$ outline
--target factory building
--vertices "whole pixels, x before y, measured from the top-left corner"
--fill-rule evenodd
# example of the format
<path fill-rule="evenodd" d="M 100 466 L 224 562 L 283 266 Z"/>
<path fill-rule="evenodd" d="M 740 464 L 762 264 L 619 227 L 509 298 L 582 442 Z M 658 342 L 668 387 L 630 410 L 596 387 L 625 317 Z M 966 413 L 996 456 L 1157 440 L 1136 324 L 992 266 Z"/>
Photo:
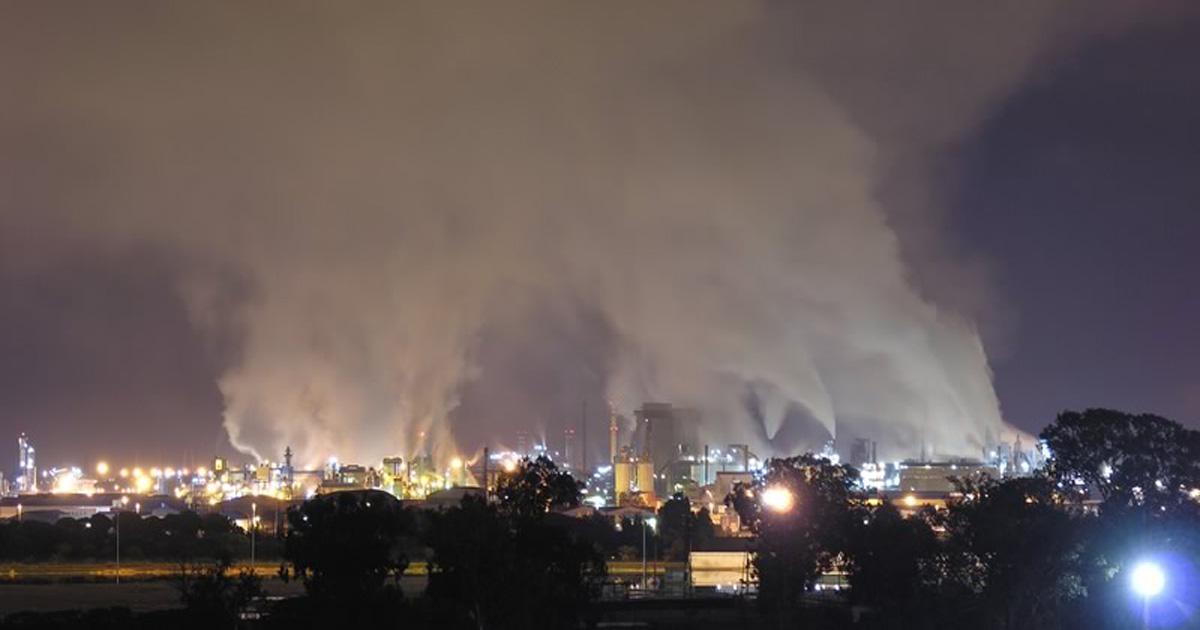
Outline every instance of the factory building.
<path fill-rule="evenodd" d="M 951 478 L 972 476 L 984 474 L 999 479 L 999 471 L 995 468 L 976 461 L 961 461 L 959 462 L 905 462 L 901 467 L 899 473 L 899 491 L 906 493 L 937 494 L 948 494 L 955 489 Z"/>
<path fill-rule="evenodd" d="M 676 486 L 694 482 L 690 466 L 676 464 L 696 455 L 696 446 L 699 440 L 700 413 L 696 409 L 675 406 L 670 403 L 658 402 L 647 402 L 635 411 L 636 429 L 633 441 L 643 460 L 655 463 L 658 467 L 651 473 L 655 482 L 653 490 L 661 496 L 668 496 L 676 490 Z"/>

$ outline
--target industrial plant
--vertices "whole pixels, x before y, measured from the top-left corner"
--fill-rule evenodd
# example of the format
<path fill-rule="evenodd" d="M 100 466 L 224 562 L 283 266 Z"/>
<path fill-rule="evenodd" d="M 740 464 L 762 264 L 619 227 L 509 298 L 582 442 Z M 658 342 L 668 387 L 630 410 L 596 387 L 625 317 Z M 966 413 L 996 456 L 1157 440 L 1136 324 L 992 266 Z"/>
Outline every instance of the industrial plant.
<path fill-rule="evenodd" d="M 514 471 L 522 458 L 548 457 L 583 482 L 585 501 L 590 510 L 653 511 L 674 494 L 685 495 L 697 509 L 704 506 L 720 531 L 735 535 L 739 528 L 736 515 L 723 502 L 738 482 L 750 482 L 767 461 L 746 444 L 709 444 L 700 442 L 701 416 L 698 410 L 665 402 L 647 402 L 627 416 L 610 407 L 607 416 L 607 459 L 598 463 L 588 462 L 586 417 L 564 431 L 560 448 L 520 433 L 514 449 L 483 447 L 475 453 L 438 461 L 428 452 L 386 457 L 379 462 L 342 462 L 332 456 L 320 466 L 296 466 L 291 448 L 285 448 L 278 460 L 236 463 L 219 456 L 200 466 L 125 466 L 100 460 L 87 469 L 77 464 L 39 468 L 32 437 L 22 432 L 17 439 L 17 454 L 11 474 L 0 476 L 0 518 L 18 517 L 52 520 L 65 516 L 81 517 L 117 510 L 133 510 L 150 515 L 182 510 L 222 510 L 245 499 L 290 504 L 316 495 L 348 490 L 375 489 L 386 491 L 405 501 L 437 508 L 455 504 L 465 493 L 491 493 L 503 473 Z M 845 446 L 846 458 L 839 455 L 839 445 L 831 440 L 816 452 L 835 463 L 845 460 L 859 471 L 863 491 L 895 501 L 902 509 L 944 505 L 953 490 L 952 478 L 984 473 L 996 478 L 1024 475 L 1040 467 L 1047 455 L 1039 445 L 1024 445 L 1019 438 L 1012 443 L 989 444 L 976 459 L 931 459 L 922 447 L 919 457 L 898 461 L 878 461 L 876 442 L 858 438 Z"/>

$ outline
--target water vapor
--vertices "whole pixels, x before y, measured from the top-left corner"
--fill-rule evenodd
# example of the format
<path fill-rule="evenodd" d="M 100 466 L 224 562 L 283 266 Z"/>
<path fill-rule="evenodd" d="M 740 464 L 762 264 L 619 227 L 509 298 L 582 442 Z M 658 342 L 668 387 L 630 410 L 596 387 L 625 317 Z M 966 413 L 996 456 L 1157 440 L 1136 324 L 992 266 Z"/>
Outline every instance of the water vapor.
<path fill-rule="evenodd" d="M 522 349 L 551 347 L 539 359 L 584 375 L 624 412 L 652 399 L 700 408 L 708 443 L 749 443 L 763 455 L 814 446 L 797 425 L 872 436 L 884 455 L 913 455 L 922 441 L 943 454 L 975 455 L 984 440 L 1005 430 L 977 325 L 980 277 L 960 270 L 942 235 L 928 184 L 930 158 L 965 134 L 1052 49 L 1042 43 L 1083 28 L 1063 27 L 1063 5 L 1036 1 L 945 13 L 935 1 L 882 10 L 874 3 L 644 2 L 437 2 L 350 4 L 192 3 L 18 4 L 0 16 L 0 155 L 4 243 L 45 243 L 20 257 L 53 257 L 55 250 L 153 248 L 179 263 L 179 285 L 198 328 L 236 348 L 219 379 L 230 441 L 248 454 L 274 458 L 290 444 L 305 464 L 333 455 L 371 463 L 386 455 L 473 449 L 482 438 L 511 443 L 514 430 L 536 431 L 563 419 L 520 417 L 514 398 L 546 396 L 560 415 L 575 418 L 579 400 L 541 372 L 520 379 Z M 465 418 L 458 404 L 468 391 L 496 393 Z M 509 362 L 484 359 L 488 348 L 503 348 Z"/>

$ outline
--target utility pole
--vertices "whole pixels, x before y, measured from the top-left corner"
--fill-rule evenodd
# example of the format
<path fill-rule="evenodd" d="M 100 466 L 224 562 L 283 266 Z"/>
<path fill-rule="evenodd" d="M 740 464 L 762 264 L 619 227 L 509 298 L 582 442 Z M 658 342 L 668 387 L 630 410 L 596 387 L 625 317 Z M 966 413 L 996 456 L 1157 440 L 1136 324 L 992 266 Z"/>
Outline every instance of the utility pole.
<path fill-rule="evenodd" d="M 646 591 L 647 587 L 647 557 L 646 550 L 647 546 L 646 533 L 646 528 L 647 526 L 644 514 L 641 519 L 642 529 L 642 553 L 642 587 L 643 595 Z"/>
<path fill-rule="evenodd" d="M 482 481 L 485 499 L 485 503 L 487 503 L 489 497 L 488 476 L 489 468 L 490 450 L 488 446 L 483 447 L 483 468 Z"/>
<path fill-rule="evenodd" d="M 257 506 L 256 502 L 252 504 L 251 535 L 251 573 L 253 574 L 255 565 L 256 555 L 256 547 L 257 511 Z"/>

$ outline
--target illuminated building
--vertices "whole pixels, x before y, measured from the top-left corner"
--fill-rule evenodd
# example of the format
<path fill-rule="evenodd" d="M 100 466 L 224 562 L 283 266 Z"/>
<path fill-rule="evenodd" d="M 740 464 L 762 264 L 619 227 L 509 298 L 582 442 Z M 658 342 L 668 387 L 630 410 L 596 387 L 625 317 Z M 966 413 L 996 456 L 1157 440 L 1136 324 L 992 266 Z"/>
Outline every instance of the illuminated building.
<path fill-rule="evenodd" d="M 26 494 L 37 494 L 37 474 L 35 450 L 23 431 L 18 438 L 18 468 L 16 481 L 18 493 Z"/>
<path fill-rule="evenodd" d="M 996 469 L 978 462 L 963 461 L 961 462 L 904 462 L 899 472 L 899 491 L 911 493 L 939 493 L 948 494 L 954 490 L 954 486 L 950 479 L 954 477 L 967 477 L 983 473 L 996 478 L 1000 477 Z"/>

